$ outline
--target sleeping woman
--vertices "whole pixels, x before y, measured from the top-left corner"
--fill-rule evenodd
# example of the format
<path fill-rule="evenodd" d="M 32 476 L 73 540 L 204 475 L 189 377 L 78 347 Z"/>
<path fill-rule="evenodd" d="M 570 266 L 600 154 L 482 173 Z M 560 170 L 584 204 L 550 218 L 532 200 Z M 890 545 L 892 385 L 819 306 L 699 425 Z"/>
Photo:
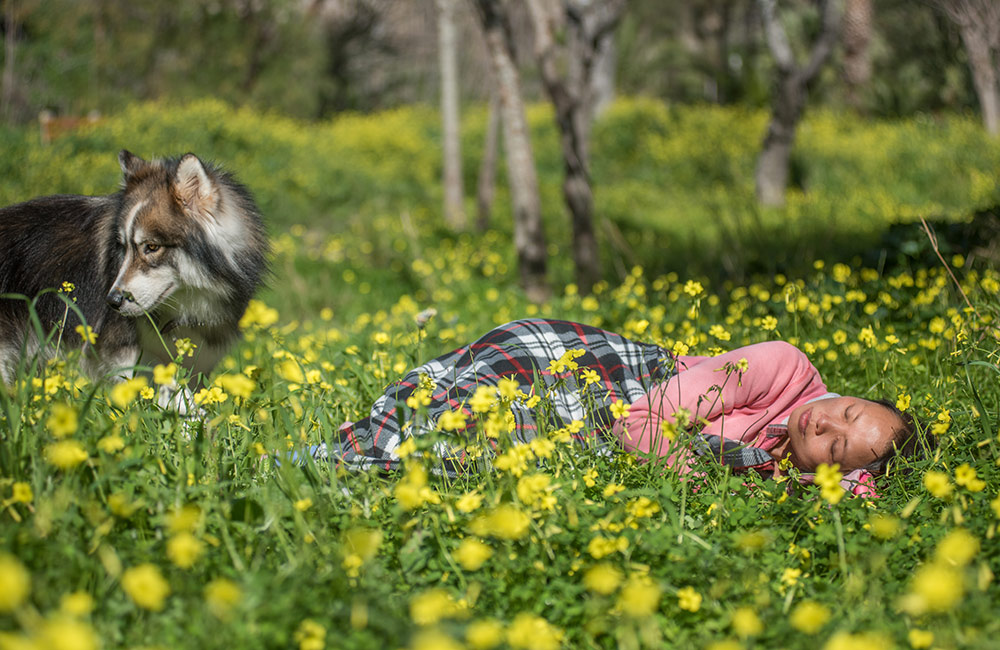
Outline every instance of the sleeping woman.
<path fill-rule="evenodd" d="M 372 407 L 368 417 L 342 426 L 331 448 L 324 445 L 314 451 L 316 458 L 329 458 L 350 468 L 394 470 L 400 466 L 399 448 L 408 438 L 436 430 L 450 431 L 433 446 L 448 473 L 460 473 L 470 467 L 470 435 L 477 425 L 487 430 L 487 443 L 504 433 L 521 445 L 555 430 L 572 436 L 582 448 L 608 454 L 615 446 L 645 459 L 660 459 L 681 473 L 689 472 L 694 456 L 711 456 L 738 471 L 756 471 L 769 476 L 778 476 L 782 459 L 807 475 L 823 464 L 838 464 L 845 477 L 843 484 L 853 494 L 871 494 L 873 475 L 883 472 L 887 461 L 897 454 L 908 455 L 917 447 L 913 419 L 888 402 L 832 394 L 804 353 L 788 343 L 778 341 L 753 344 L 713 357 L 679 356 L 657 345 L 632 341 L 614 333 L 574 322 L 529 318 L 499 326 L 471 343 L 423 364 L 389 386 Z M 497 417 L 497 405 L 502 405 L 503 417 Z"/>

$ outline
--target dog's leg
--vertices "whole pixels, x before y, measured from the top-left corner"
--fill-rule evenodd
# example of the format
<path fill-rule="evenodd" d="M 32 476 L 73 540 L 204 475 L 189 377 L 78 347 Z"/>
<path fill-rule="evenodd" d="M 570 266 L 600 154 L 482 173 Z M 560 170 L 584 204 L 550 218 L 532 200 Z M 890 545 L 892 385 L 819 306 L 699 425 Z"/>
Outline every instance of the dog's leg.
<path fill-rule="evenodd" d="M 13 384 L 18 351 L 16 347 L 8 343 L 0 343 L 0 380 L 3 384 L 8 386 Z"/>

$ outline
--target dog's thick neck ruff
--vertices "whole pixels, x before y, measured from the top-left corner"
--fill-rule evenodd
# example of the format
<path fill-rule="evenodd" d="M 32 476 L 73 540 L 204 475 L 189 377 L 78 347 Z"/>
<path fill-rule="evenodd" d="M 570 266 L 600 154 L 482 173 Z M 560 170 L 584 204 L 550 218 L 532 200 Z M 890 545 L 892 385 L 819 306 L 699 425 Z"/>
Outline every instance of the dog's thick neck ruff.
<path fill-rule="evenodd" d="M 226 172 L 190 153 L 176 158 L 145 160 L 124 150 L 119 155 L 123 181 L 122 190 L 106 197 L 64 196 L 44 197 L 0 210 L 0 293 L 18 293 L 31 297 L 69 281 L 77 287 L 72 296 L 86 323 L 98 334 L 91 374 L 102 375 L 137 361 L 149 338 L 162 349 L 166 337 L 201 339 L 206 347 L 217 348 L 205 359 L 217 359 L 217 352 L 239 335 L 238 321 L 266 274 L 268 242 L 260 214 L 249 192 Z M 24 302 L 0 300 L 0 368 L 14 367 L 26 336 L 30 337 L 29 316 Z M 82 321 L 55 295 L 47 292 L 36 301 L 36 312 L 45 327 L 65 327 L 71 331 Z"/>

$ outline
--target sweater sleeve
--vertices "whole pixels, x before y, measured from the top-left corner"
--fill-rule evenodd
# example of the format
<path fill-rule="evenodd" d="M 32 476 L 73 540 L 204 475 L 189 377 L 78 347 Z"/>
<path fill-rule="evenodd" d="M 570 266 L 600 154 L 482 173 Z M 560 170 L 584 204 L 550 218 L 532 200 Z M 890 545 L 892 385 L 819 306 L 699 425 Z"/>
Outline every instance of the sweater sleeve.
<path fill-rule="evenodd" d="M 715 357 L 708 358 L 681 370 L 667 381 L 658 385 L 631 405 L 628 414 L 616 421 L 612 431 L 626 450 L 641 455 L 652 454 L 668 457 L 667 462 L 672 465 L 678 452 L 662 434 L 662 426 L 665 422 L 676 423 L 675 414 L 685 408 L 690 414 L 692 423 L 707 421 L 706 432 L 724 435 L 722 427 L 730 415 L 742 425 L 746 422 L 760 422 L 757 431 L 803 399 L 803 393 L 823 394 L 825 388 L 819 375 L 804 353 L 788 343 L 771 341 L 739 348 Z M 746 371 L 739 370 L 742 359 L 746 359 Z"/>

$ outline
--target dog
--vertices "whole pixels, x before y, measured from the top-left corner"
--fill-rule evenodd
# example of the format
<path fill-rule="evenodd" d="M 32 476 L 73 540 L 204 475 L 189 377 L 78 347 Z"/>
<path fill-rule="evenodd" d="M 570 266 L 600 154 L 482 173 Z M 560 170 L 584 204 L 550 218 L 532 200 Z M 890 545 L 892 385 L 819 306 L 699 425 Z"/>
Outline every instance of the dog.
<path fill-rule="evenodd" d="M 261 215 L 249 191 L 228 173 L 190 153 L 176 158 L 145 160 L 123 149 L 118 157 L 123 176 L 122 190 L 107 196 L 53 195 L 0 209 L 0 373 L 5 384 L 11 385 L 21 361 L 50 353 L 33 328 L 27 301 L 6 294 L 35 298 L 35 310 L 48 336 L 56 330 L 60 342 L 83 340 L 85 372 L 96 378 L 122 378 L 131 376 L 135 366 L 168 363 L 177 355 L 173 342 L 187 337 L 196 345 L 195 354 L 184 362 L 192 378 L 209 373 L 239 334 L 238 322 L 267 273 L 268 240 Z M 55 291 L 41 292 L 73 285 L 69 295 L 97 339 L 92 339 L 77 315 Z"/>

